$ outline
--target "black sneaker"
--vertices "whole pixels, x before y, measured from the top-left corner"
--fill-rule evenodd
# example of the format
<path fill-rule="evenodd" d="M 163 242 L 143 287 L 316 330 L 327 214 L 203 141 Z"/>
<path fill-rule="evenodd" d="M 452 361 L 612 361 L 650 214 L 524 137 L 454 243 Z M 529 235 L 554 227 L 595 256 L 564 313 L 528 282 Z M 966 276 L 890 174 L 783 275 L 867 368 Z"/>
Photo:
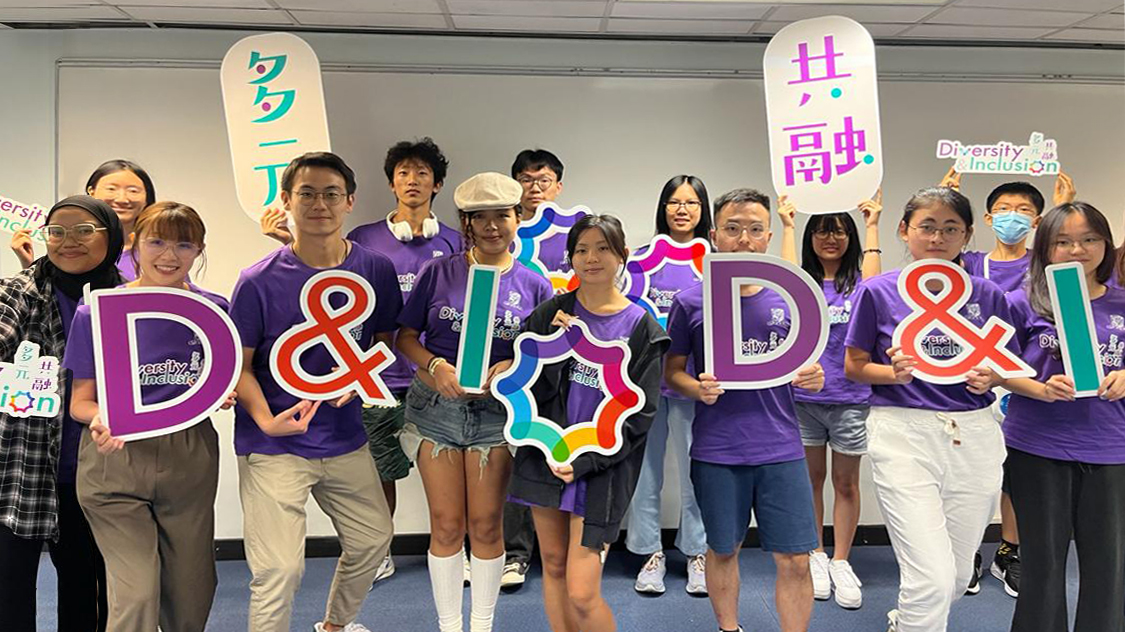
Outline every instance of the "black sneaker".
<path fill-rule="evenodd" d="M 966 595 L 977 595 L 981 590 L 980 585 L 982 557 L 979 551 L 975 554 L 973 571 L 970 582 L 966 590 Z"/>
<path fill-rule="evenodd" d="M 991 574 L 1002 582 L 1006 593 L 1013 598 L 1018 598 L 1020 581 L 1021 563 L 1017 553 L 1013 552 L 1009 552 L 1005 555 L 1001 556 L 998 552 L 992 563 L 990 568 Z"/>

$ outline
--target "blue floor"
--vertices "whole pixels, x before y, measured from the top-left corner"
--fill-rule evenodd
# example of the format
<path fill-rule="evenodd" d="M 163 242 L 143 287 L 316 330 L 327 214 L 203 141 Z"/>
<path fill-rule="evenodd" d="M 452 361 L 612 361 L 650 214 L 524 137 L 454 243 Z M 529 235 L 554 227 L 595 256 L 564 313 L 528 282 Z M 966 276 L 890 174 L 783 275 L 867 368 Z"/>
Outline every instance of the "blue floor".
<path fill-rule="evenodd" d="M 623 551 L 609 554 L 602 590 L 615 614 L 620 632 L 687 631 L 712 631 L 717 629 L 708 599 L 689 596 L 684 590 L 687 575 L 683 556 L 670 551 L 665 595 L 643 597 L 632 590 L 633 582 L 642 560 Z M 816 602 L 811 628 L 812 632 L 884 632 L 886 612 L 894 607 L 897 595 L 898 572 L 891 547 L 863 546 L 853 549 L 851 561 L 863 584 L 864 606 L 856 611 L 841 610 L 833 601 Z M 436 632 L 436 621 L 424 556 L 396 556 L 397 574 L 379 584 L 366 601 L 359 621 L 375 632 Z M 779 629 L 773 606 L 774 565 L 770 556 L 758 549 L 745 549 L 741 556 L 741 621 L 747 632 L 765 632 Z M 984 550 L 986 565 L 981 594 L 959 600 L 953 610 L 949 631 L 1007 632 L 1016 600 L 1006 596 L 999 581 L 991 577 L 986 569 L 996 545 L 987 545 Z M 243 561 L 219 562 L 219 585 L 208 627 L 208 631 L 237 632 L 246 631 L 249 572 Z M 541 605 L 539 570 L 534 566 L 525 586 L 516 592 L 500 595 L 495 628 L 498 632 L 549 630 Z M 307 559 L 305 578 L 294 605 L 293 630 L 308 631 L 320 619 L 335 563 L 334 558 Z M 55 630 L 55 575 L 48 557 L 44 556 L 39 577 L 40 630 Z M 1068 575 L 1072 614 L 1077 583 L 1073 551 Z M 465 591 L 466 626 L 468 620 L 469 592 Z"/>

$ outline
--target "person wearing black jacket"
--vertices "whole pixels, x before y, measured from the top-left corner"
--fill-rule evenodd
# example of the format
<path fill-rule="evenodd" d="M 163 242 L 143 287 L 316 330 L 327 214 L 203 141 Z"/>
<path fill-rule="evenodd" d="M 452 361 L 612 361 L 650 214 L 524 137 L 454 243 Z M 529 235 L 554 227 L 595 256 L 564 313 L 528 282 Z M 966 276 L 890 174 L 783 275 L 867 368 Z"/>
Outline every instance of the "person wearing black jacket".
<path fill-rule="evenodd" d="M 624 297 L 615 285 L 628 255 L 620 222 L 611 216 L 591 215 L 577 222 L 568 235 L 567 254 L 581 283 L 578 290 L 549 299 L 540 305 L 525 322 L 525 331 L 547 335 L 580 319 L 598 340 L 625 340 L 630 352 L 627 371 L 630 379 L 645 393 L 643 407 L 623 421 L 620 450 L 612 455 L 585 453 L 566 466 L 551 466 L 537 448 L 524 446 L 517 450 L 509 489 L 511 501 L 531 505 L 543 564 L 544 605 L 553 632 L 609 632 L 616 629 L 612 614 L 600 593 L 601 552 L 618 537 L 622 521 L 636 485 L 644 452 L 645 438 L 654 417 L 659 397 L 662 357 L 670 341 L 666 333 L 650 314 Z M 601 371 L 574 359 L 545 366 L 531 390 L 542 415 L 562 427 L 589 421 L 601 400 Z"/>

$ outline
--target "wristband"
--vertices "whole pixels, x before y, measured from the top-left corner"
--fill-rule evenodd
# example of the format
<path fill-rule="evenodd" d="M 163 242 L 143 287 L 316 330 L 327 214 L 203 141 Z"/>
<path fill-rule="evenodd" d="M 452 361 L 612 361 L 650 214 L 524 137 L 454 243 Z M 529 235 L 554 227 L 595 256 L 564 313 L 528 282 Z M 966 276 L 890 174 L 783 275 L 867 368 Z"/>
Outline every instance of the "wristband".
<path fill-rule="evenodd" d="M 447 362 L 446 359 L 438 356 L 433 357 L 428 364 L 427 370 L 431 377 L 434 377 L 436 368 L 442 364 Z"/>
<path fill-rule="evenodd" d="M 873 249 L 867 249 L 863 250 L 864 254 L 868 253 L 872 253 L 881 254 L 883 250 L 879 249 Z"/>

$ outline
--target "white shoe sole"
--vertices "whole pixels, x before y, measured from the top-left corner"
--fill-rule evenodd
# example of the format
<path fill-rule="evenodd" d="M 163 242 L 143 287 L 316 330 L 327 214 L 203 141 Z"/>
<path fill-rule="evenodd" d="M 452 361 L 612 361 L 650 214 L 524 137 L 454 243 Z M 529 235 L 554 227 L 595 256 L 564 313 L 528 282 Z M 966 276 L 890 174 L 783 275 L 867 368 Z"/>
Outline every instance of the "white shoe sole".
<path fill-rule="evenodd" d="M 1005 578 L 1005 573 L 999 568 L 994 561 L 990 567 L 991 575 L 1000 580 L 1003 585 L 1005 593 L 1014 598 L 1018 598 L 1019 594 L 1009 586 Z"/>
<path fill-rule="evenodd" d="M 831 598 L 832 593 L 830 588 L 823 592 L 816 592 L 814 588 L 814 599 L 820 601 L 825 601 Z"/>
<path fill-rule="evenodd" d="M 838 605 L 842 608 L 850 610 L 854 610 L 858 609 L 862 607 L 862 597 L 858 600 L 854 602 L 848 602 L 842 601 L 837 592 L 835 600 Z"/>
<path fill-rule="evenodd" d="M 666 591 L 665 587 L 660 586 L 653 584 L 646 584 L 636 583 L 634 587 L 635 591 L 639 593 L 654 594 L 662 594 Z"/>

